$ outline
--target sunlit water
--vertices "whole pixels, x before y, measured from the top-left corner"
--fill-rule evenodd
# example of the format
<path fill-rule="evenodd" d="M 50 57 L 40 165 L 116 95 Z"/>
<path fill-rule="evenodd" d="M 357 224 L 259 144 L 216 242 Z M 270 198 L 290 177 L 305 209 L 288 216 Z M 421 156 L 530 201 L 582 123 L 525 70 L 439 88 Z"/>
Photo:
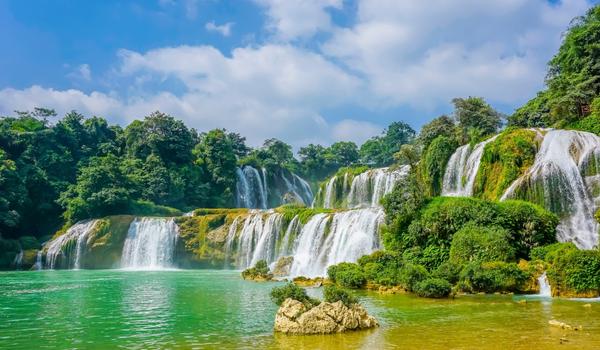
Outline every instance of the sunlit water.
<path fill-rule="evenodd" d="M 110 349 L 115 348 L 138 349 L 158 348 L 181 349 L 281 348 L 298 349 L 375 349 L 384 348 L 413 349 L 519 349 L 600 348 L 600 302 L 591 302 L 591 307 L 583 306 L 591 301 L 553 300 L 530 298 L 527 303 L 518 303 L 520 296 L 470 296 L 447 300 L 431 300 L 402 295 L 380 295 L 376 293 L 360 293 L 361 300 L 383 325 L 377 330 L 326 336 L 297 336 L 273 335 L 272 328 L 276 307 L 269 299 L 269 291 L 276 283 L 259 283 L 243 281 L 235 271 L 81 271 L 0 272 L 0 349 Z M 567 331 L 549 326 L 548 321 L 553 318 L 572 325 L 583 325 L 583 331 Z M 321 291 L 312 289 L 311 293 L 316 295 Z M 560 345 L 560 338 L 568 341 Z"/>

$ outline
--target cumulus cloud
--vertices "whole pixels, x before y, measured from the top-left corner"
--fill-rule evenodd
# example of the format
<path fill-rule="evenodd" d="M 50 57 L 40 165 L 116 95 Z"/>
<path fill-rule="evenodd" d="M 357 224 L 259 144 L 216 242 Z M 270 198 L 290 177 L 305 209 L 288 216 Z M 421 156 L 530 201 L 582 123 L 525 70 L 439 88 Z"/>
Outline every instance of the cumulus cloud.
<path fill-rule="evenodd" d="M 71 79 L 83 81 L 88 82 L 92 80 L 92 76 L 91 69 L 89 65 L 90 64 L 82 64 L 78 66 L 71 72 L 68 75 Z"/>
<path fill-rule="evenodd" d="M 231 29 L 234 24 L 233 22 L 228 22 L 222 25 L 218 25 L 213 21 L 205 23 L 205 29 L 208 31 L 212 32 L 216 32 L 226 37 L 230 36 L 231 32 Z"/>
<path fill-rule="evenodd" d="M 257 3 L 263 6 L 267 9 L 268 22 L 267 26 L 275 35 L 278 39 L 286 41 L 298 39 L 306 39 L 311 37 L 320 31 L 327 31 L 332 29 L 332 22 L 328 10 L 334 8 L 340 9 L 343 5 L 343 0 L 256 0 Z"/>
<path fill-rule="evenodd" d="M 559 47 L 562 32 L 566 29 L 571 18 L 584 13 L 590 4 L 584 0 L 565 0 L 559 3 L 551 3 L 545 0 L 492 0 L 488 1 L 466 0 L 449 1 L 445 0 L 435 0 L 424 2 L 417 0 L 396 1 L 392 0 L 365 0 L 358 3 L 357 22 L 349 28 L 336 28 L 333 37 L 322 45 L 323 52 L 329 57 L 343 62 L 348 68 L 361 74 L 369 85 L 371 91 L 388 106 L 409 105 L 417 109 L 433 108 L 448 102 L 452 97 L 470 95 L 483 96 L 496 103 L 519 104 L 531 97 L 537 89 L 542 88 L 546 62 Z"/>
<path fill-rule="evenodd" d="M 573 17 L 583 14 L 590 5 L 586 0 L 564 0 L 555 4 L 544 0 L 432 0 L 428 2 L 413 0 L 359 0 L 350 25 L 336 25 L 330 15 L 332 9 L 343 9 L 343 0 L 256 0 L 266 11 L 268 28 L 274 35 L 261 45 L 240 47 L 226 53 L 207 45 L 167 47 L 141 52 L 123 49 L 117 53 L 117 61 L 111 71 L 109 91 L 58 90 L 36 86 L 21 90 L 8 88 L 0 91 L 0 114 L 40 106 L 56 108 L 60 113 L 75 109 L 89 115 L 101 115 L 123 124 L 157 110 L 169 113 L 201 131 L 222 126 L 247 136 L 251 145 L 259 145 L 265 138 L 278 137 L 298 147 L 311 143 L 329 143 L 340 140 L 352 140 L 359 143 L 381 132 L 383 124 L 372 119 L 380 112 L 413 109 L 416 116 L 398 114 L 397 120 L 411 120 L 415 128 L 435 116 L 433 111 L 445 110 L 451 98 L 472 95 L 483 96 L 493 104 L 498 103 L 516 107 L 531 97 L 543 86 L 546 64 L 560 45 L 561 35 Z M 367 111 L 365 120 L 349 119 L 333 122 L 323 112 L 355 107 Z M 99 78 L 100 74 L 85 64 L 74 70 L 81 79 Z M 210 22 L 205 28 L 227 35 L 232 28 Z M 196 7 L 196 1 L 189 0 L 186 4 Z M 315 40 L 306 46 L 305 40 Z"/>

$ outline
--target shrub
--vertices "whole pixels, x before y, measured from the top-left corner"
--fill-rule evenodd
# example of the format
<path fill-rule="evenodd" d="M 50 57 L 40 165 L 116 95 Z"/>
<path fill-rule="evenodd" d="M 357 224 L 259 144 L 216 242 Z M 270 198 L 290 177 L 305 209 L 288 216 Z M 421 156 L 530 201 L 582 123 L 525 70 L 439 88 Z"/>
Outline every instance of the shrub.
<path fill-rule="evenodd" d="M 349 307 L 353 304 L 358 303 L 358 299 L 353 295 L 347 291 L 338 287 L 334 285 L 327 285 L 324 289 L 324 297 L 325 301 L 330 303 L 334 303 L 341 300 L 343 304 Z"/>
<path fill-rule="evenodd" d="M 484 292 L 488 293 L 499 292 L 518 292 L 524 289 L 524 285 L 531 276 L 526 271 L 522 271 L 516 263 L 496 262 L 487 262 L 483 263 L 477 262 L 472 262 L 464 267 L 460 275 L 460 279 L 459 283 L 462 289 L 468 292 Z"/>
<path fill-rule="evenodd" d="M 433 298 L 442 298 L 446 297 L 450 294 L 451 290 L 451 284 L 447 280 L 439 278 L 428 278 L 416 284 L 414 290 L 417 295 L 422 297 Z"/>
<path fill-rule="evenodd" d="M 401 268 L 399 274 L 399 279 L 400 285 L 407 290 L 412 292 L 418 283 L 429 277 L 427 270 L 423 266 L 414 264 L 407 264 Z"/>
<path fill-rule="evenodd" d="M 281 287 L 276 287 L 271 290 L 271 298 L 275 304 L 280 305 L 288 298 L 299 301 L 306 305 L 307 307 L 311 307 L 319 304 L 319 301 L 308 296 L 304 289 L 292 283 L 288 283 Z"/>
<path fill-rule="evenodd" d="M 457 147 L 456 141 L 446 136 L 439 136 L 434 139 L 424 152 L 421 165 L 421 171 L 423 183 L 426 184 L 427 195 L 432 196 L 437 196 L 441 194 L 444 171 L 448 161 Z"/>
<path fill-rule="evenodd" d="M 548 272 L 548 277 L 561 294 L 590 294 L 596 297 L 600 292 L 600 251 L 596 250 L 580 250 L 567 247 L 563 247 L 547 254 L 547 257 L 552 259 L 551 266 Z"/>
<path fill-rule="evenodd" d="M 328 269 L 328 276 L 331 281 L 340 285 L 347 288 L 360 288 L 366 284 L 366 278 L 364 273 L 360 266 L 354 263 L 339 263 L 341 264 L 330 266 Z"/>
<path fill-rule="evenodd" d="M 499 227 L 484 227 L 473 225 L 467 225 L 454 234 L 451 245 L 450 252 L 450 261 L 459 264 L 464 264 L 473 261 L 510 261 L 514 259 L 514 251 L 509 242 L 509 235 L 508 231 Z"/>
<path fill-rule="evenodd" d="M 270 272 L 267 262 L 264 260 L 259 260 L 254 267 L 246 269 L 242 273 L 242 277 L 245 279 L 255 279 L 259 278 L 268 280 L 272 279 L 273 275 Z"/>
<path fill-rule="evenodd" d="M 446 280 L 453 284 L 457 283 L 459 279 L 461 270 L 462 270 L 463 266 L 449 261 L 446 261 L 439 265 L 432 273 L 432 277 L 439 278 Z"/>
<path fill-rule="evenodd" d="M 556 243 L 532 249 L 530 253 L 531 260 L 540 260 L 545 261 L 550 263 L 553 262 L 554 258 L 567 252 L 573 250 L 577 250 L 577 247 L 573 243 L 569 242 L 570 243 Z"/>

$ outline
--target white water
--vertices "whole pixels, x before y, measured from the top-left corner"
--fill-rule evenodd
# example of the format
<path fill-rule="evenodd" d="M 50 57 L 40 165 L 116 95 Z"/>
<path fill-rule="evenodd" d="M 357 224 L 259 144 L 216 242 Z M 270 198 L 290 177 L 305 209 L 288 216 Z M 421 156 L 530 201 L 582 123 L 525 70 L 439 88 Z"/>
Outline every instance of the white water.
<path fill-rule="evenodd" d="M 363 208 L 378 207 L 381 200 L 385 195 L 390 193 L 394 187 L 408 172 L 410 166 L 403 166 L 399 168 L 392 170 L 388 168 L 379 168 L 368 170 L 354 177 L 348 189 L 348 173 L 344 174 L 342 186 L 343 193 L 346 197 L 342 204 L 346 208 Z M 336 205 L 336 184 L 340 179 L 334 176 L 327 182 L 323 199 L 323 208 L 334 208 Z"/>
<path fill-rule="evenodd" d="M 443 196 L 472 196 L 473 192 L 473 187 L 485 146 L 490 142 L 496 139 L 497 135 L 473 146 L 468 144 L 460 147 L 455 151 L 449 160 L 444 175 L 442 193 Z"/>
<path fill-rule="evenodd" d="M 15 268 L 16 269 L 21 269 L 22 265 L 23 257 L 24 253 L 22 249 L 21 249 L 17 255 L 15 257 L 13 261 L 13 265 Z"/>
<path fill-rule="evenodd" d="M 590 192 L 590 188 L 600 171 L 600 138 L 592 133 L 564 130 L 551 130 L 546 133 L 533 165 L 526 173 L 512 184 L 503 195 L 501 199 L 519 198 L 533 201 L 562 216 L 561 222 L 557 229 L 558 240 L 562 242 L 572 242 L 582 249 L 590 249 L 598 245 L 598 238 L 599 226 L 594 217 L 594 213 L 597 208 L 597 203 Z"/>
<path fill-rule="evenodd" d="M 149 270 L 169 268 L 173 268 L 173 259 L 179 230 L 173 218 L 136 218 L 130 225 L 124 244 L 121 260 L 121 267 L 128 269 L 138 269 Z"/>
<path fill-rule="evenodd" d="M 236 171 L 237 182 L 236 187 L 236 203 L 237 207 L 254 208 L 259 208 L 266 209 L 268 200 L 267 188 L 265 187 L 266 183 L 266 171 L 263 169 L 264 180 L 261 176 L 257 169 L 251 166 L 245 166 L 242 168 L 237 168 Z"/>
<path fill-rule="evenodd" d="M 540 291 L 538 295 L 542 297 L 550 297 L 552 296 L 551 291 L 551 287 L 548 280 L 546 273 L 545 271 L 538 279 L 538 283 L 540 288 Z"/>
<path fill-rule="evenodd" d="M 43 248 L 46 252 L 46 268 L 53 269 L 58 268 L 57 264 L 60 258 L 63 266 L 77 269 L 81 266 L 82 256 L 87 245 L 88 234 L 90 233 L 97 222 L 97 220 L 88 220 L 77 223 L 69 228 L 64 234 L 51 241 L 46 244 L 47 248 Z M 75 240 L 75 250 L 72 249 L 73 240 Z M 40 267 L 41 265 L 41 254 L 40 257 Z"/>
<path fill-rule="evenodd" d="M 308 205 L 312 204 L 313 194 L 308 183 L 297 175 L 292 173 L 290 178 L 282 171 L 276 174 L 277 178 L 284 188 L 274 189 L 269 189 L 268 184 L 268 171 L 263 167 L 260 172 L 255 168 L 251 166 L 243 166 L 245 167 L 236 169 L 236 206 L 241 208 L 266 209 L 269 207 L 269 194 L 276 197 L 274 203 L 283 204 L 284 200 L 283 196 L 287 194 L 291 195 L 295 201 Z"/>

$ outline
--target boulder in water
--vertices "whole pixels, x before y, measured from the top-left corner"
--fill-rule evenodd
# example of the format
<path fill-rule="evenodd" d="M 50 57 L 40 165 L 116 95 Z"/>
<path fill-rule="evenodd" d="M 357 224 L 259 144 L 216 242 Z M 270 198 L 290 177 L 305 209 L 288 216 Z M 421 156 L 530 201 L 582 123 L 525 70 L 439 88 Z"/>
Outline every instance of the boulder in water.
<path fill-rule="evenodd" d="M 359 304 L 352 304 L 349 308 L 340 301 L 333 303 L 323 302 L 314 307 L 309 308 L 301 302 L 288 298 L 283 303 L 277 312 L 275 320 L 274 331 L 279 332 L 296 335 L 341 333 L 347 331 L 359 330 L 373 328 L 379 325 L 376 319 L 372 316 L 368 315 L 367 311 Z"/>
<path fill-rule="evenodd" d="M 272 272 L 274 277 L 284 277 L 289 275 L 290 274 L 290 270 L 294 259 L 293 256 L 283 256 L 278 259 L 273 268 Z"/>

